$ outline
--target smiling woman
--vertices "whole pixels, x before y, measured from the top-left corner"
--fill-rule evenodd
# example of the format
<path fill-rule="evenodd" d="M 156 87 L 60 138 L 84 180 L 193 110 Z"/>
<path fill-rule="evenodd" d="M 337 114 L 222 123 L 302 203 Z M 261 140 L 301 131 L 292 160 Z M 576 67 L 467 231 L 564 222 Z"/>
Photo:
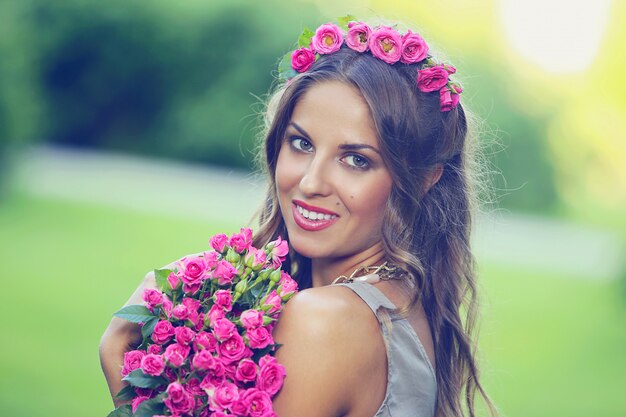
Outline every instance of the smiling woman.
<path fill-rule="evenodd" d="M 450 78 L 457 69 L 430 56 L 422 36 L 410 31 L 402 35 L 387 25 L 372 28 L 363 22 L 345 20 L 343 29 L 331 23 L 320 26 L 315 33 L 306 30 L 300 38 L 300 48 L 287 55 L 280 67 L 283 82 L 269 100 L 262 163 L 269 185 L 253 244 L 256 248 L 284 237 L 292 247 L 282 266 L 297 282 L 301 291 L 290 300 L 272 332 L 279 347 L 275 357 L 286 369 L 284 384 L 273 400 L 274 411 L 281 417 L 475 416 L 474 395 L 478 392 L 485 400 L 493 415 L 497 414 L 479 381 L 472 331 L 477 308 L 475 276 L 469 236 L 474 197 L 471 178 L 472 149 L 465 110 L 459 103 L 462 87 Z M 119 350 L 109 355 L 107 345 L 123 345 L 138 329 L 117 328 L 114 322 L 103 340 L 103 365 L 108 370 Z M 250 406 L 245 414 L 255 417 L 273 417 Z M 119 376 L 110 376 L 110 387 L 119 385 Z M 210 416 L 232 415 L 220 409 Z"/>

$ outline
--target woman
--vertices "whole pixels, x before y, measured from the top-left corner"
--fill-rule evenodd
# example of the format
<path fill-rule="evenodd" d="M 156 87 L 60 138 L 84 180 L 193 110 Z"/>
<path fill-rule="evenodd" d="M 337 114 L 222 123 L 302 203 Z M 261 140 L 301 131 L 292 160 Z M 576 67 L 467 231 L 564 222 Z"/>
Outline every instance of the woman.
<path fill-rule="evenodd" d="M 449 79 L 455 68 L 435 62 L 421 36 L 409 31 L 403 35 L 385 25 L 373 29 L 361 22 L 351 22 L 345 33 L 336 24 L 321 25 L 313 36 L 311 45 L 293 51 L 286 81 L 274 95 L 268 107 L 264 154 L 269 187 L 254 245 L 261 245 L 280 236 L 288 238 L 292 251 L 285 266 L 304 289 L 288 303 L 274 331 L 274 339 L 281 344 L 276 356 L 288 372 L 282 389 L 273 402 L 278 416 L 441 416 L 474 415 L 474 394 L 477 390 L 496 414 L 479 381 L 471 333 L 476 311 L 474 263 L 469 244 L 472 197 L 469 168 L 472 164 L 466 115 L 459 102 L 460 86 Z M 122 388 L 119 372 L 123 352 L 140 339 L 137 327 L 114 318 L 102 339 L 101 350 L 102 365 L 112 394 Z M 144 287 L 155 285 L 150 273 L 128 303 L 138 303 Z M 463 303 L 468 317 L 460 316 Z"/>

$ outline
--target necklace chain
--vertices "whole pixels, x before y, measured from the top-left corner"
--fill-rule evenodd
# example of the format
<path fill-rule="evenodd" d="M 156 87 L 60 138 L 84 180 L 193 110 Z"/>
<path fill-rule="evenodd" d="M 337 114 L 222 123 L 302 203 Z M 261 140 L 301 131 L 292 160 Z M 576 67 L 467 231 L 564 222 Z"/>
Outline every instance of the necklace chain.
<path fill-rule="evenodd" d="M 384 263 L 380 265 L 365 266 L 361 266 L 352 272 L 352 274 L 348 277 L 342 275 L 336 278 L 331 284 L 344 283 L 352 283 L 357 278 L 366 275 L 373 274 L 377 274 L 381 280 L 399 279 L 404 276 L 404 271 L 397 266 L 384 261 Z"/>

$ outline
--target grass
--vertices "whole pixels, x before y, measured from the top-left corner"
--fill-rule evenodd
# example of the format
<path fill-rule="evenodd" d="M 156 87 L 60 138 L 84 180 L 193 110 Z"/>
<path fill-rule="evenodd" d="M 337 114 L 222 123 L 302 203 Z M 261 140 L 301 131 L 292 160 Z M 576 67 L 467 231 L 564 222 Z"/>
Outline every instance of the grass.
<path fill-rule="evenodd" d="M 1 304 L 3 317 L 0 350 L 0 415 L 16 417 L 63 416 L 104 416 L 113 407 L 100 369 L 97 350 L 99 339 L 113 312 L 122 305 L 146 272 L 183 255 L 205 249 L 207 237 L 218 231 L 231 232 L 239 225 L 219 223 L 206 224 L 74 203 L 35 198 L 17 194 L 0 204 L 1 263 L 3 271 Z M 626 366 L 624 321 L 625 309 L 614 283 L 583 281 L 516 270 L 496 265 L 483 265 L 482 274 L 486 304 L 481 335 L 485 384 L 505 416 L 626 416 L 626 406 L 621 397 Z"/>

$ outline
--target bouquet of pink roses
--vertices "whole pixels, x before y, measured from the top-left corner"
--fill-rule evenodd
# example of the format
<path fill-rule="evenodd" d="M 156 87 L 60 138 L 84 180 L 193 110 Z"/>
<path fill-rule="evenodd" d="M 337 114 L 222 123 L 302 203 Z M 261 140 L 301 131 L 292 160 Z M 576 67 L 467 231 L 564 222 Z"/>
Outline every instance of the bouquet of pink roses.
<path fill-rule="evenodd" d="M 272 327 L 284 305 L 297 291 L 297 283 L 280 268 L 288 252 L 288 243 L 280 238 L 259 249 L 252 246 L 252 231 L 246 227 L 229 237 L 221 233 L 210 238 L 211 250 L 199 255 L 181 258 L 174 269 L 154 270 L 158 289 L 146 289 L 143 294 L 144 305 L 129 305 L 114 314 L 142 326 L 143 342 L 137 349 L 125 353 L 122 377 L 130 384 L 117 394 L 117 399 L 133 401 L 112 411 L 108 417 L 133 416 L 178 416 L 211 417 L 237 416 L 266 417 L 275 416 L 272 407 L 272 398 L 282 387 L 285 371 L 273 356 L 277 346 L 272 337 Z"/>

